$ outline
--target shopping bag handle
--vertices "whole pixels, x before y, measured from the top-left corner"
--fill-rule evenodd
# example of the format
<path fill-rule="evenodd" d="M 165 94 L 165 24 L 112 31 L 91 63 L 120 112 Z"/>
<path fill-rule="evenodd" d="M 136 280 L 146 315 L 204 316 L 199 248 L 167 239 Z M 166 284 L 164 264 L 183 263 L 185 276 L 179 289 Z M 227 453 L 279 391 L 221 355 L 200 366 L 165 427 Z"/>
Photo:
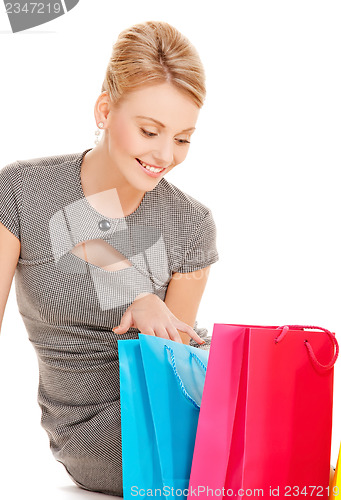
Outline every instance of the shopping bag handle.
<path fill-rule="evenodd" d="M 169 350 L 171 355 L 171 363 L 173 370 L 174 373 L 179 383 L 181 389 L 186 398 L 192 403 L 195 408 L 200 410 L 200 407 L 196 402 L 189 394 L 186 390 L 183 382 L 177 370 L 175 361 L 174 352 L 172 348 L 165 344 L 165 346 L 164 344 L 165 349 Z M 199 364 L 204 370 L 206 374 L 206 369 L 207 369 L 205 365 L 196 354 L 190 352 L 190 356 L 192 356 Z"/>
<path fill-rule="evenodd" d="M 318 368 L 328 370 L 333 367 L 335 363 L 339 353 L 339 345 L 334 333 L 333 333 L 326 329 L 321 327 L 315 326 L 291 325 L 284 325 L 286 326 L 281 326 L 276 329 L 282 331 L 279 336 L 275 338 L 275 343 L 280 342 L 286 334 L 290 328 L 303 330 L 306 329 L 315 329 L 323 331 L 328 334 L 328 335 L 335 347 L 335 351 L 333 356 L 330 362 L 326 365 L 321 364 L 317 359 L 315 354 L 308 340 L 305 340 L 304 343 L 308 351 L 310 357 L 313 362 Z"/>

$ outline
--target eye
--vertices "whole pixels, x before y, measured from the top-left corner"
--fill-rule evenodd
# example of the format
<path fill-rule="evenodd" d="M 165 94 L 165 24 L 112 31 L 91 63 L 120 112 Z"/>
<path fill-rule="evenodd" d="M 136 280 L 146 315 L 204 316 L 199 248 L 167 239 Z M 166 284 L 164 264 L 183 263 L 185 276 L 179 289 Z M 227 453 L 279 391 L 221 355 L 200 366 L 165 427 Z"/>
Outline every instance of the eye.
<path fill-rule="evenodd" d="M 153 137 L 157 135 L 157 134 L 150 132 L 147 131 L 142 128 L 140 128 L 140 130 L 142 133 L 144 135 L 148 137 Z"/>
<path fill-rule="evenodd" d="M 158 134 L 147 131 L 145 129 L 141 128 L 140 129 L 141 133 L 145 136 L 149 138 L 151 138 L 157 136 Z M 176 139 L 180 145 L 190 144 L 190 141 L 181 139 Z"/>

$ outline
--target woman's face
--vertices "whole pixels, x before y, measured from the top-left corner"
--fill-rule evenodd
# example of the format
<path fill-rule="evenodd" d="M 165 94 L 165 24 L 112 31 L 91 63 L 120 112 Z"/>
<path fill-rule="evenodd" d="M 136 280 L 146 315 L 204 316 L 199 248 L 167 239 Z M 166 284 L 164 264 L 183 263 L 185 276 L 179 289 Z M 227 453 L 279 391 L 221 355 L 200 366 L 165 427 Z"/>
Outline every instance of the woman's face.
<path fill-rule="evenodd" d="M 145 86 L 133 92 L 126 94 L 117 106 L 111 107 L 106 120 L 107 145 L 110 158 L 114 166 L 129 183 L 137 189 L 145 191 L 152 190 L 160 180 L 164 176 L 174 167 L 184 161 L 187 155 L 191 138 L 200 110 L 194 102 L 169 83 Z"/>

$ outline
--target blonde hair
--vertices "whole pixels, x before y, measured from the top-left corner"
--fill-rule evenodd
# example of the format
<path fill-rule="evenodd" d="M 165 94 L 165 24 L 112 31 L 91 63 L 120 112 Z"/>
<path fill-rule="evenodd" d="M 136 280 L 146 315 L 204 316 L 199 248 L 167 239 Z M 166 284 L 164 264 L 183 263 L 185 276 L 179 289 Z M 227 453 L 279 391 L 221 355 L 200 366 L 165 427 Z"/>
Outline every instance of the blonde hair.
<path fill-rule="evenodd" d="M 203 105 L 206 94 L 204 68 L 197 51 L 190 41 L 175 28 L 166 22 L 158 21 L 148 21 L 136 24 L 120 33 L 113 47 L 111 57 L 109 61 L 101 91 L 107 91 L 112 102 L 116 104 L 124 95 L 143 85 L 148 85 L 169 82 L 192 99 L 200 109 Z"/>

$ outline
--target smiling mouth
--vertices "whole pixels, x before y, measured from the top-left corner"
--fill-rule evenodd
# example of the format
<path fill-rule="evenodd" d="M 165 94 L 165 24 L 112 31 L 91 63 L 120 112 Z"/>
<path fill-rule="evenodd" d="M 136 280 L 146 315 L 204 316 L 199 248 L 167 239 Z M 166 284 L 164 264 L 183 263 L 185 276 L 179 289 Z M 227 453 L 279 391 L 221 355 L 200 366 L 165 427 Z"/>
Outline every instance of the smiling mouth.
<path fill-rule="evenodd" d="M 149 171 L 153 173 L 159 173 L 163 172 L 166 168 L 161 168 L 153 167 L 143 162 L 138 158 L 135 159 L 140 163 L 142 167 Z"/>

